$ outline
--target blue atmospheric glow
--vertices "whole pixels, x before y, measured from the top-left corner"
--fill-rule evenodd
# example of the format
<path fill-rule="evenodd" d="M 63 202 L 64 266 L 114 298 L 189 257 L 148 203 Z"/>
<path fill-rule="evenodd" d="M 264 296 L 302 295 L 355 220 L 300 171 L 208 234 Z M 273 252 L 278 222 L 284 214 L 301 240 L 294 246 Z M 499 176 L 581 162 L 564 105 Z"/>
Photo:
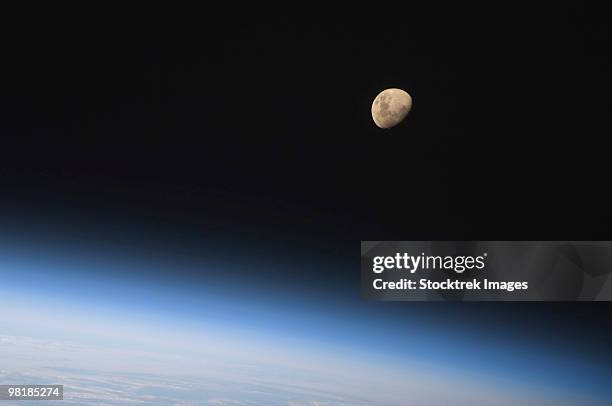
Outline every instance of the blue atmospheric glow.
<path fill-rule="evenodd" d="M 410 371 L 415 368 L 449 376 L 458 376 L 477 385 L 487 383 L 496 387 L 509 382 L 530 394 L 536 393 L 568 399 L 583 396 L 610 398 L 609 383 L 611 372 L 608 364 L 595 361 L 590 352 L 583 351 L 565 336 L 551 343 L 548 337 L 504 327 L 504 320 L 480 324 L 467 317 L 449 318 L 440 303 L 428 307 L 403 303 L 363 303 L 357 296 L 317 295 L 314 301 L 308 290 L 291 284 L 299 283 L 299 278 L 288 278 L 283 284 L 267 285 L 256 280 L 256 263 L 252 269 L 215 258 L 208 261 L 185 258 L 138 257 L 102 249 L 93 256 L 70 248 L 52 251 L 26 245 L 4 244 L 0 249 L 1 293 L 5 309 L 13 309 L 15 314 L 34 315 L 54 308 L 70 327 L 66 332 L 48 330 L 49 338 L 80 339 L 98 344 L 117 341 L 127 345 L 131 325 L 137 338 L 140 326 L 148 331 L 174 332 L 176 336 L 192 337 L 195 343 L 199 335 L 215 336 L 215 343 L 232 342 L 230 338 L 248 342 L 254 349 L 276 347 L 305 360 L 315 354 L 351 362 L 357 360 L 361 366 L 375 365 L 393 371 Z M 6 310 L 0 324 L 5 334 L 22 335 L 42 334 L 23 320 L 13 319 Z M 87 320 L 94 324 L 116 326 L 114 338 L 86 328 L 78 320 Z M 184 275 L 196 275 L 197 284 L 187 280 Z M 402 305 L 402 313 L 388 312 Z M 121 331 L 126 331 L 126 340 L 120 341 Z"/>

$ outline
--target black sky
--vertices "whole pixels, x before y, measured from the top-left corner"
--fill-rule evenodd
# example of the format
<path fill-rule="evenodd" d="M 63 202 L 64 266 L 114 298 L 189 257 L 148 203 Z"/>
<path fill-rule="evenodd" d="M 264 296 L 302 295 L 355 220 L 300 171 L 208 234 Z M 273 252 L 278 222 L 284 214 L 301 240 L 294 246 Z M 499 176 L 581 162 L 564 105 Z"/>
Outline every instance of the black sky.
<path fill-rule="evenodd" d="M 56 212 L 71 218 L 111 218 L 120 223 L 150 222 L 234 238 L 244 238 L 270 243 L 287 240 L 306 246 L 356 247 L 359 240 L 426 239 L 610 239 L 611 228 L 607 140 L 610 135 L 609 25 L 601 11 L 576 1 L 547 8 L 494 5 L 484 8 L 456 6 L 408 6 L 403 10 L 338 17 L 322 10 L 226 11 L 180 8 L 130 7 L 116 3 L 82 9 L 6 10 L 3 14 L 3 90 L 1 94 L 0 194 L 4 216 L 44 217 Z M 401 87 L 413 94 L 415 106 L 406 122 L 389 132 L 375 128 L 368 113 L 372 98 L 385 87 Z"/>

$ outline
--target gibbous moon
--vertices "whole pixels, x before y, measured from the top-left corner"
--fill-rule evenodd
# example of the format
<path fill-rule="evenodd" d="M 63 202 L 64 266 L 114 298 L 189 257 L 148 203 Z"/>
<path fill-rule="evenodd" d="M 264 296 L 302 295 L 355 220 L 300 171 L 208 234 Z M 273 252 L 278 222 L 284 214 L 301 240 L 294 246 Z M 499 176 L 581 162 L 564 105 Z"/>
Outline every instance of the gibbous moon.
<path fill-rule="evenodd" d="M 403 90 L 395 88 L 389 88 L 379 93 L 374 100 L 371 109 L 373 120 L 378 127 L 385 129 L 391 128 L 402 122 L 412 108 L 412 98 L 408 93 Z"/>

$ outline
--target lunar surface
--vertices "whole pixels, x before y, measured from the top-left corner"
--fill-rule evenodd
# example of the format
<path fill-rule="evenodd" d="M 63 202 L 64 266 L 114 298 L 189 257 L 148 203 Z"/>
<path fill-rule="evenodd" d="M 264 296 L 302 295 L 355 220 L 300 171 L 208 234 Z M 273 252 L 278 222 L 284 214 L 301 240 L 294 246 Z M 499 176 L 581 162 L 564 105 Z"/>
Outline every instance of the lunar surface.
<path fill-rule="evenodd" d="M 376 125 L 381 128 L 386 129 L 392 128 L 405 119 L 412 106 L 412 98 L 408 93 L 403 90 L 395 88 L 389 88 L 379 93 L 374 100 L 372 106 L 372 117 Z"/>

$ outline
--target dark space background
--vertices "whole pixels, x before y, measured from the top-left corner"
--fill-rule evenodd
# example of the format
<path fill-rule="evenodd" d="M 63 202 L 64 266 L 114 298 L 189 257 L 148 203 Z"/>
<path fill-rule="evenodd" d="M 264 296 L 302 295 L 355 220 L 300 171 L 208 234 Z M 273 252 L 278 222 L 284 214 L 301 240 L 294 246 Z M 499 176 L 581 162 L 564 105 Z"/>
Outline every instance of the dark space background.
<path fill-rule="evenodd" d="M 606 238 L 610 225 L 605 144 L 609 129 L 608 23 L 601 10 L 577 3 L 571 7 L 520 8 L 408 7 L 395 15 L 336 18 L 319 12 L 317 18 L 304 16 L 301 10 L 241 15 L 182 9 L 128 8 L 114 4 L 83 9 L 4 13 L 2 189 L 6 200 L 18 203 L 38 201 L 48 208 L 78 207 L 118 213 L 127 217 L 148 215 L 187 227 L 273 239 L 286 233 L 317 241 L 324 239 L 348 245 L 360 239 L 445 238 L 585 239 Z M 369 110 L 373 96 L 390 85 L 408 89 L 416 104 L 409 120 L 394 131 L 380 131 L 372 125 Z"/>
<path fill-rule="evenodd" d="M 349 239 L 454 238 L 605 238 L 610 225 L 605 144 L 609 129 L 608 23 L 602 11 L 585 5 L 539 9 L 439 7 L 409 7 L 393 16 L 305 18 L 299 10 L 249 16 L 182 9 L 128 8 L 114 4 L 79 10 L 41 10 L 37 13 L 4 14 L 4 59 L 2 185 L 5 197 L 16 202 L 39 201 L 49 207 L 79 207 L 138 216 L 145 212 L 190 227 L 269 238 L 285 233 L 352 244 Z M 369 109 L 373 95 L 390 85 L 410 90 L 416 102 L 410 119 L 394 131 L 380 131 L 371 124 Z"/>
<path fill-rule="evenodd" d="M 258 272 L 224 273 L 203 271 L 153 275 L 160 280 L 177 279 L 196 287 L 217 278 L 239 281 L 271 281 L 268 299 L 295 282 L 303 303 L 352 307 L 359 301 L 359 240 L 612 240 L 609 145 L 611 96 L 609 14 L 588 2 L 557 2 L 553 7 L 492 4 L 485 7 L 417 3 L 401 9 L 339 15 L 324 9 L 243 10 L 221 11 L 164 6 L 129 7 L 121 2 L 61 9 L 57 5 L 2 12 L 2 84 L 0 94 L 0 225 L 6 238 L 63 250 L 95 250 L 99 243 L 146 254 L 164 249 L 190 258 L 214 253 L 222 261 L 253 264 Z M 520 304 L 359 303 L 364 316 L 395 320 L 414 311 L 488 333 L 501 327 L 524 338 L 524 348 L 553 339 L 566 357 L 601 361 L 599 380 L 610 374 L 611 307 L 608 303 Z M 370 105 L 376 94 L 386 87 L 401 87 L 413 95 L 414 107 L 405 122 L 391 130 L 379 130 L 370 119 Z M 308 273 L 293 271 L 283 264 L 313 264 Z M 131 277 L 154 277 L 136 269 Z M 578 336 L 585 346 L 573 345 Z"/>

